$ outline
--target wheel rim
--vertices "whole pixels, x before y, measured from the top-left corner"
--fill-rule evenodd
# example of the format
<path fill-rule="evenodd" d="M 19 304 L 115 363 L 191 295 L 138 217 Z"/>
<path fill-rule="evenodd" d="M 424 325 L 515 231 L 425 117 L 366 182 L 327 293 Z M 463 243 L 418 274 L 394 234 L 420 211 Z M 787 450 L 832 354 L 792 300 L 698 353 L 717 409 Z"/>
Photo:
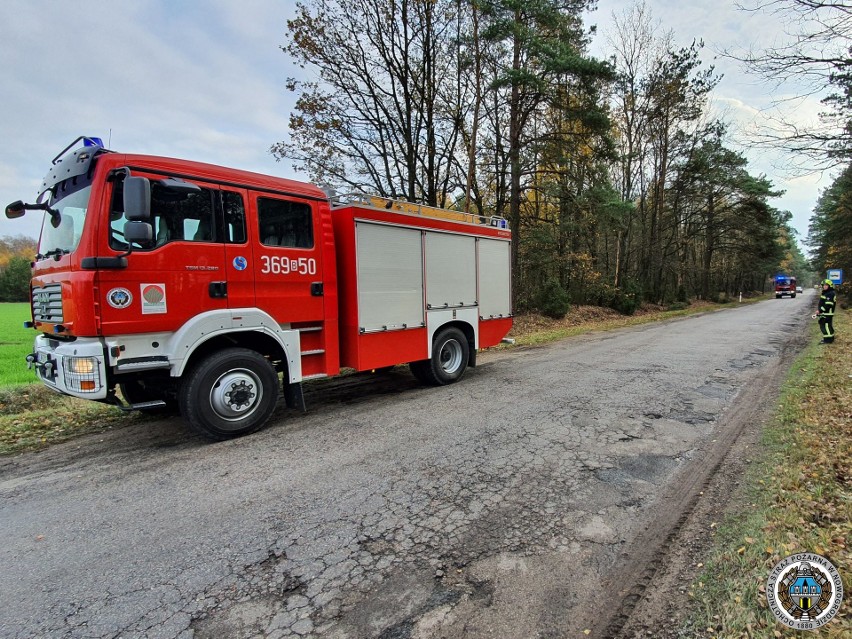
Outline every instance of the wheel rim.
<path fill-rule="evenodd" d="M 440 364 L 442 369 L 445 373 L 452 374 L 456 372 L 461 367 L 463 356 L 463 351 L 460 343 L 456 339 L 451 339 L 444 343 L 440 352 Z"/>
<path fill-rule="evenodd" d="M 219 417 L 227 421 L 236 421 L 243 420 L 257 410 L 263 397 L 263 389 L 259 377 L 253 372 L 247 369 L 234 369 L 226 372 L 217 379 L 210 392 L 210 404 L 212 408 Z"/>

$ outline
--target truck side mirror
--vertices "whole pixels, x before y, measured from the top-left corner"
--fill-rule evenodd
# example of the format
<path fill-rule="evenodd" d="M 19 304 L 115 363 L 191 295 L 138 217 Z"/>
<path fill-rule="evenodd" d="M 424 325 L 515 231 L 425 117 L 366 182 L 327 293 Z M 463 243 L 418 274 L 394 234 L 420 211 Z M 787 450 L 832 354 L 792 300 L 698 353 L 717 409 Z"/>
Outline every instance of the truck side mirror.
<path fill-rule="evenodd" d="M 140 246 L 146 247 L 150 245 L 153 239 L 153 228 L 151 224 L 147 222 L 137 221 L 127 221 L 124 226 L 124 239 L 130 247 L 134 243 Z"/>
<path fill-rule="evenodd" d="M 14 219 L 22 217 L 25 213 L 24 203 L 19 200 L 8 205 L 5 210 L 5 214 L 8 219 Z"/>
<path fill-rule="evenodd" d="M 149 220 L 151 215 L 151 191 L 149 179 L 141 177 L 128 177 L 124 179 L 123 190 L 123 195 L 125 219 L 135 222 Z"/>

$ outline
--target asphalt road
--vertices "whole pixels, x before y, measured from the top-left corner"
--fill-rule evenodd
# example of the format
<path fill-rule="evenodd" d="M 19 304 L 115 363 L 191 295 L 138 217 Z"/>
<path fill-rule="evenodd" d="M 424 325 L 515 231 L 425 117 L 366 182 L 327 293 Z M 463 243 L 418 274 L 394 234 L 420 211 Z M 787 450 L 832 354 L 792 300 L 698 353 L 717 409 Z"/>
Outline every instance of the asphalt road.
<path fill-rule="evenodd" d="M 568 637 L 619 606 L 612 579 L 641 568 L 643 548 L 666 536 L 695 489 L 690 479 L 707 475 L 744 420 L 755 419 L 756 393 L 772 395 L 806 333 L 814 301 L 811 293 L 794 299 L 772 300 L 684 319 L 580 337 L 543 347 L 488 353 L 456 386 L 421 388 L 403 367 L 383 376 L 350 376 L 312 386 L 305 415 L 280 407 L 270 428 L 248 438 L 211 445 L 187 435 L 178 419 L 149 421 L 0 462 L 0 637 L 276 637 L 391 638 Z"/>

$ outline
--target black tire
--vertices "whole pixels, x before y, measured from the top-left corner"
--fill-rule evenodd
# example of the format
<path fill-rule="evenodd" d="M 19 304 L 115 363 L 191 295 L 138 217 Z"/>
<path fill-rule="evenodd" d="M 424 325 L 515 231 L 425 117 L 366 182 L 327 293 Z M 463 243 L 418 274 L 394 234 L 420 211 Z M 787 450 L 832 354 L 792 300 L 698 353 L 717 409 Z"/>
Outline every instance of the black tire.
<path fill-rule="evenodd" d="M 457 328 L 451 327 L 439 332 L 434 340 L 431 359 L 413 362 L 409 365 L 412 373 L 418 380 L 426 384 L 438 386 L 454 383 L 462 377 L 467 367 L 469 356 L 469 346 L 466 336 Z"/>
<path fill-rule="evenodd" d="M 178 403 L 176 397 L 172 394 L 171 396 L 155 383 L 137 380 L 120 383 L 119 386 L 122 396 L 128 404 L 135 404 L 157 400 L 163 400 L 166 404 L 165 406 L 137 409 L 140 412 L 151 415 L 163 415 L 174 414 L 178 412 Z"/>
<path fill-rule="evenodd" d="M 241 348 L 230 348 L 208 356 L 198 362 L 185 378 L 180 388 L 179 399 L 181 414 L 195 432 L 209 439 L 219 441 L 252 433 L 263 427 L 275 409 L 279 383 L 278 375 L 272 364 L 257 352 Z"/>
<path fill-rule="evenodd" d="M 424 384 L 432 384 L 431 378 L 429 376 L 428 369 L 430 368 L 431 364 L 430 360 L 423 360 L 409 363 L 409 369 L 413 376 L 419 381 Z"/>

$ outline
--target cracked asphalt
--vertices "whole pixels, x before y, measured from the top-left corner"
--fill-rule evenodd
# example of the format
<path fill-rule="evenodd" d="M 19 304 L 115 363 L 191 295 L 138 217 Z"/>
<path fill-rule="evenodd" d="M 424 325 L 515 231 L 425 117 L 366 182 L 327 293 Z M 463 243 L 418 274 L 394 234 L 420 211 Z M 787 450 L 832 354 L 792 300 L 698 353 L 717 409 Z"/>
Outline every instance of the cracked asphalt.
<path fill-rule="evenodd" d="M 187 435 L 178 419 L 145 422 L 0 462 L 0 637 L 279 638 L 308 637 L 406 639 L 582 636 L 583 624 L 619 599 L 603 585 L 625 559 L 625 549 L 658 519 L 664 493 L 695 471 L 729 425 L 726 414 L 790 360 L 782 357 L 805 332 L 813 301 L 802 295 L 794 300 L 772 300 L 684 319 L 580 337 L 542 347 L 486 353 L 460 383 L 444 388 L 421 388 L 402 366 L 385 375 L 354 375 L 311 385 L 306 415 L 279 406 L 272 426 L 254 436 L 211 445 Z"/>

